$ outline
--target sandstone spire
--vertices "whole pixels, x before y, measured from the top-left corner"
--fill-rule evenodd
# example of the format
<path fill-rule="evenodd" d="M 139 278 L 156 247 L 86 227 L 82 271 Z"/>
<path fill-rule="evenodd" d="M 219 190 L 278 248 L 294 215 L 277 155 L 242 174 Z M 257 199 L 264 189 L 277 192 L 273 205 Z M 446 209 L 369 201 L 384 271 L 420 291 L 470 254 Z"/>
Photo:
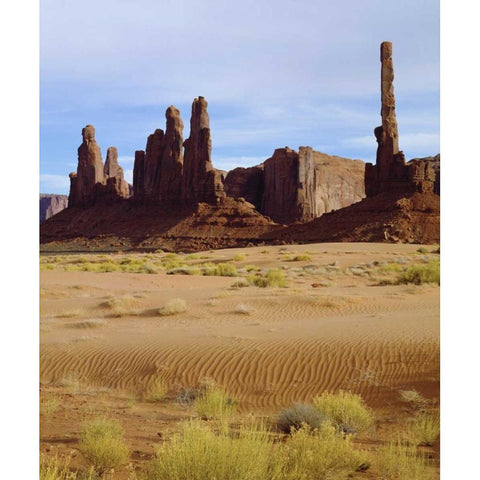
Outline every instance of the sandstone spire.
<path fill-rule="evenodd" d="M 95 198 L 96 185 L 105 185 L 104 174 L 104 168 L 102 159 L 100 149 L 95 139 L 95 128 L 91 125 L 87 125 L 82 131 L 82 137 L 83 141 L 78 150 L 78 164 L 76 177 L 70 176 L 71 180 L 71 187 L 69 199 L 69 206 L 80 204 L 85 204 L 90 202 Z"/>
<path fill-rule="evenodd" d="M 221 198 L 225 196 L 221 175 L 221 173 L 214 168 L 211 161 L 211 140 L 206 100 L 201 96 L 193 100 L 190 127 L 190 136 L 184 143 L 183 183 L 182 194 L 183 201 L 188 204 L 202 202 L 215 203 Z"/>
<path fill-rule="evenodd" d="M 430 164 L 426 163 L 406 165 L 404 153 L 399 150 L 399 139 L 395 108 L 395 102 L 393 82 L 394 76 L 391 42 L 383 42 L 380 49 L 381 71 L 381 111 L 382 125 L 375 128 L 374 133 L 378 143 L 376 159 L 376 165 L 367 163 L 365 167 L 365 192 L 368 198 L 383 192 L 401 192 L 406 194 L 412 191 L 429 192 L 433 191 L 433 185 L 434 173 Z"/>
<path fill-rule="evenodd" d="M 145 192 L 144 183 L 144 173 L 145 155 L 145 151 L 141 150 L 135 152 L 135 156 L 133 172 L 133 191 L 134 199 L 137 200 L 143 201 Z"/>
<path fill-rule="evenodd" d="M 163 145 L 158 173 L 159 177 L 158 182 L 158 199 L 163 202 L 177 202 L 181 200 L 182 182 L 183 154 L 183 129 L 184 125 L 180 115 L 180 111 L 176 107 L 170 106 L 166 111 L 166 130 L 163 139 Z"/>
<path fill-rule="evenodd" d="M 111 193 L 122 198 L 129 198 L 129 188 L 128 184 L 124 179 L 124 173 L 122 167 L 118 163 L 118 151 L 116 147 L 109 147 L 107 150 L 107 155 L 104 170 L 104 174 L 107 185 L 107 190 Z"/>
<path fill-rule="evenodd" d="M 395 156 L 399 153 L 398 140 L 398 129 L 395 111 L 395 102 L 393 81 L 394 79 L 394 74 L 392 54 L 392 42 L 383 42 L 381 45 L 380 57 L 381 63 L 381 111 L 382 125 L 375 130 L 375 134 L 378 142 L 377 161 L 378 172 L 380 180 L 384 180 L 388 178 L 389 171 Z"/>

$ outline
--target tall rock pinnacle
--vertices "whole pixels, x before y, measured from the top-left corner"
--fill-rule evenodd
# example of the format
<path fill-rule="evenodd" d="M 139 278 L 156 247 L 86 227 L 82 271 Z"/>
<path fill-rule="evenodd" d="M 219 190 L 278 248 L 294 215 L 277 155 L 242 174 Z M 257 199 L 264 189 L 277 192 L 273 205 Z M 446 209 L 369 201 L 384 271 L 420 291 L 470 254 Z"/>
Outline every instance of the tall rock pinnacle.
<path fill-rule="evenodd" d="M 78 150 L 78 159 L 77 174 L 70 175 L 71 183 L 69 201 L 69 206 L 80 204 L 85 204 L 91 202 L 95 196 L 95 189 L 97 184 L 105 185 L 104 172 L 104 167 L 100 149 L 95 139 L 95 129 L 92 125 L 88 125 L 82 129 L 82 137 L 83 141 Z"/>
<path fill-rule="evenodd" d="M 384 192 L 401 192 L 406 194 L 413 191 L 428 192 L 433 191 L 434 174 L 432 166 L 427 162 L 418 162 L 414 165 L 406 165 L 404 153 L 399 150 L 399 139 L 395 108 L 395 102 L 393 82 L 394 74 L 391 42 L 382 42 L 380 49 L 381 71 L 381 113 L 382 125 L 375 128 L 374 133 L 378 144 L 375 166 L 368 162 L 365 167 L 365 192 L 368 198 Z"/>
<path fill-rule="evenodd" d="M 393 81 L 394 79 L 394 74 L 392 54 L 392 42 L 383 42 L 381 45 L 380 57 L 381 63 L 381 111 L 382 125 L 376 129 L 375 134 L 377 138 L 378 142 L 377 163 L 380 179 L 384 180 L 388 178 L 389 167 L 393 161 L 395 155 L 399 154 L 398 139 L 398 129 L 395 111 L 395 102 Z"/>
<path fill-rule="evenodd" d="M 182 193 L 183 201 L 188 204 L 201 202 L 214 203 L 224 196 L 223 184 L 220 172 L 215 169 L 211 161 L 211 150 L 212 148 L 206 100 L 201 96 L 193 100 L 190 127 L 190 136 L 184 143 L 185 150 L 183 168 L 183 186 Z"/>

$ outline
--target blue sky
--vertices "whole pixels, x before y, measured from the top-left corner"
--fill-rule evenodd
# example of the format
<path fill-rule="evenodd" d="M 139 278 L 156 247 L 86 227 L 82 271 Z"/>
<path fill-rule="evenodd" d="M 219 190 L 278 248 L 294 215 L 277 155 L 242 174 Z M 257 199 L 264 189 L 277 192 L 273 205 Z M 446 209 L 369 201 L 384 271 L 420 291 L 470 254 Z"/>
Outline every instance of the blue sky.
<path fill-rule="evenodd" d="M 408 158 L 437 154 L 440 150 L 439 127 L 439 0 L 395 0 L 280 1 L 156 0 L 112 0 L 73 2 L 65 0 L 42 0 L 40 7 L 40 191 L 46 193 L 68 193 L 68 172 L 75 171 L 82 127 L 92 123 L 96 128 L 96 137 L 104 157 L 109 146 L 116 146 L 127 178 L 131 181 L 134 151 L 145 148 L 146 137 L 157 128 L 165 128 L 165 109 L 172 104 L 180 109 L 185 125 L 184 138 L 188 137 L 192 99 L 202 94 L 209 103 L 213 148 L 212 157 L 215 167 L 222 169 L 258 164 L 270 156 L 275 148 L 307 145 L 326 153 L 374 162 L 376 145 L 372 130 L 380 123 L 380 73 L 379 46 L 384 39 L 394 42 L 395 89 L 401 148 Z"/>

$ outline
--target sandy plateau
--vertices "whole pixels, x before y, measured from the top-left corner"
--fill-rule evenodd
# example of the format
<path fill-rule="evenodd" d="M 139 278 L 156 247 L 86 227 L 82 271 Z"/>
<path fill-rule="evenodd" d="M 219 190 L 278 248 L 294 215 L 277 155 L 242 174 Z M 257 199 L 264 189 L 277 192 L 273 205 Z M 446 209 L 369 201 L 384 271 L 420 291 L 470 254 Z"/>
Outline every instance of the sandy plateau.
<path fill-rule="evenodd" d="M 439 401 L 439 285 L 399 285 L 394 282 L 403 268 L 439 259 L 438 247 L 400 244 L 342 243 L 258 247 L 210 251 L 193 254 L 140 253 L 41 255 L 40 381 L 41 411 L 41 451 L 73 455 L 72 465 L 83 470 L 87 465 L 77 446 L 83 422 L 95 416 L 107 415 L 120 421 L 132 453 L 129 464 L 115 471 L 115 478 L 133 478 L 153 456 L 156 445 L 177 429 L 180 420 L 196 415 L 192 407 L 177 402 L 177 394 L 208 379 L 223 387 L 237 402 L 238 416 L 268 417 L 273 423 L 278 412 L 296 402 L 310 402 L 314 396 L 326 391 L 345 390 L 360 394 L 375 413 L 375 430 L 355 440 L 364 448 L 374 450 L 412 416 L 414 406 L 402 399 L 401 391 L 416 391 L 437 410 Z M 288 282 L 286 287 L 262 287 L 246 284 L 247 276 L 273 268 L 282 270 Z M 238 276 L 198 275 L 203 264 L 233 264 Z M 158 380 L 168 386 L 168 394 L 159 402 L 148 397 Z M 437 469 L 439 461 L 439 440 L 425 449 Z M 173 301 L 182 306 L 176 314 L 162 315 L 160 309 Z M 147 273 L 134 273 L 120 267 L 136 263 Z M 372 470 L 354 474 L 360 478 L 381 478 Z M 115 266 L 104 271 L 92 271 L 103 262 Z"/>

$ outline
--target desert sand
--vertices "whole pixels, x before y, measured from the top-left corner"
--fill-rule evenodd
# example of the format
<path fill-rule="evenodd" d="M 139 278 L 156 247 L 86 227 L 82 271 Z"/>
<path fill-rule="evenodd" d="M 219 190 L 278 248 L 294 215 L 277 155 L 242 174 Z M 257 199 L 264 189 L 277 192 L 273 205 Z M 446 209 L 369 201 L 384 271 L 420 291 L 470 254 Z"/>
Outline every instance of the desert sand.
<path fill-rule="evenodd" d="M 378 436 L 408 414 L 409 406 L 399 398 L 402 390 L 415 390 L 435 405 L 439 403 L 439 285 L 405 285 L 381 284 L 399 274 L 391 265 L 402 267 L 439 258 L 435 247 L 403 244 L 342 243 L 256 247 L 203 252 L 189 261 L 191 265 L 207 262 L 231 262 L 244 277 L 245 267 L 254 265 L 262 269 L 282 268 L 289 282 L 287 287 L 237 287 L 240 277 L 188 275 L 169 275 L 163 270 L 155 274 L 116 272 L 65 271 L 61 268 L 41 271 L 40 370 L 41 398 L 45 405 L 54 398 L 52 410 L 41 416 L 41 449 L 48 451 L 75 451 L 82 421 L 92 415 L 107 412 L 121 422 L 134 451 L 132 469 L 151 457 L 160 432 L 174 427 L 176 421 L 193 414 L 186 408 L 175 404 L 175 395 L 183 387 L 191 387 L 208 378 L 223 386 L 237 402 L 240 414 L 272 416 L 297 401 L 309 402 L 315 394 L 342 389 L 359 393 L 376 412 Z M 168 385 L 170 401 L 150 403 L 145 397 L 159 379 Z M 162 317 L 157 310 L 173 299 L 185 301 L 186 311 Z M 122 299 L 123 310 L 112 310 L 112 299 Z M 309 255 L 306 260 L 294 260 L 297 255 Z M 438 445 L 432 454 L 438 458 Z M 46 255 L 41 262 L 50 261 Z"/>

